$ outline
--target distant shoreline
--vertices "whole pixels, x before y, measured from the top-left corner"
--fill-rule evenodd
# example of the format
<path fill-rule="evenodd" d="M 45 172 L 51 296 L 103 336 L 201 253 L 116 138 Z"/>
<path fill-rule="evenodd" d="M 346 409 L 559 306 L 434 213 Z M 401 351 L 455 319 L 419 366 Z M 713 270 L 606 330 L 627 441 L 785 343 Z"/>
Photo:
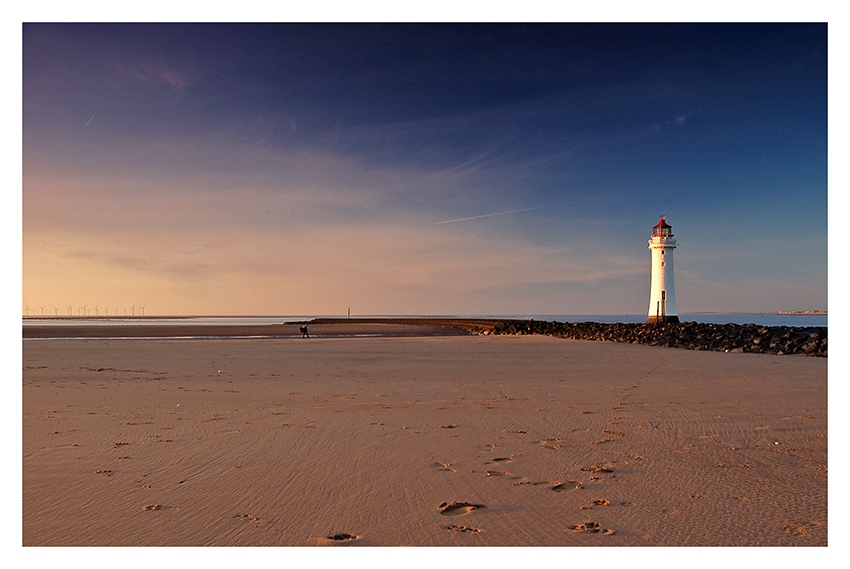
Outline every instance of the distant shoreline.
<path fill-rule="evenodd" d="M 260 325 L 233 325 L 177 324 L 159 325 L 155 324 L 137 325 L 81 325 L 23 326 L 23 339 L 206 339 L 251 338 L 278 339 L 302 337 L 301 325 L 309 322 L 309 336 L 314 337 L 379 337 L 464 335 L 469 333 L 463 328 L 425 322 L 413 324 L 404 322 L 393 323 L 383 322 L 353 323 L 337 322 L 316 325 L 313 321 Z"/>
<path fill-rule="evenodd" d="M 304 337 L 302 326 L 308 325 L 310 338 L 343 338 L 410 337 L 475 335 L 546 335 L 578 340 L 603 341 L 714 351 L 783 354 L 802 354 L 825 357 L 828 353 L 828 328 L 824 326 L 768 326 L 756 324 L 704 324 L 688 322 L 666 324 L 577 322 L 573 323 L 528 319 L 451 319 L 419 318 L 318 318 L 310 320 L 269 324 L 121 324 L 67 324 L 23 326 L 23 340 L 150 339 L 188 340 L 193 339 L 288 339 Z"/>
<path fill-rule="evenodd" d="M 295 318 L 309 320 L 317 318 L 351 319 L 351 316 L 329 314 L 308 316 L 304 315 L 230 315 L 226 314 L 216 315 L 187 315 L 28 315 L 21 315 L 22 319 L 31 321 L 44 320 L 69 321 L 78 320 L 92 321 L 97 320 L 132 320 L 136 321 L 214 319 L 276 319 L 285 320 Z M 481 315 L 359 315 L 352 318 L 359 319 L 409 318 L 467 320 L 471 319 L 494 320 L 527 319 L 525 315 L 497 315 L 483 314 Z M 727 312 L 709 311 L 701 311 L 681 313 L 678 315 L 684 319 L 690 316 L 729 315 L 737 315 L 828 316 L 828 311 L 810 310 L 795 311 L 777 311 L 761 312 L 731 311 Z M 618 313 L 594 315 L 577 314 L 572 316 L 582 317 L 591 316 L 622 316 Z M 536 318 L 546 315 L 532 315 Z"/>

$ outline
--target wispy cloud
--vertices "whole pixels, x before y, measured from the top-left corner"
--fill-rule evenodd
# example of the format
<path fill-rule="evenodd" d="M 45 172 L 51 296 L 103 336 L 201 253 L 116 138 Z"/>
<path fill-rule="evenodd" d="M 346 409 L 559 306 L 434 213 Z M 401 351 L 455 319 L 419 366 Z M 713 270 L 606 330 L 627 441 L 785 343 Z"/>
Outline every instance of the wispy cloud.
<path fill-rule="evenodd" d="M 689 113 L 685 114 L 682 114 L 675 117 L 674 122 L 675 126 L 680 126 L 684 124 L 686 120 L 693 116 L 693 113 Z"/>
<path fill-rule="evenodd" d="M 85 130 L 94 119 L 103 106 L 103 104 L 101 104 L 84 126 Z"/>
<path fill-rule="evenodd" d="M 544 205 L 539 207 L 519 209 L 515 210 L 479 215 L 454 219 L 436 222 L 435 225 L 445 224 L 458 222 L 505 215 L 538 210 L 543 209 Z"/>
<path fill-rule="evenodd" d="M 653 123 L 649 125 L 648 129 L 653 132 L 659 132 L 662 128 L 671 126 L 678 127 L 685 125 L 686 121 L 695 114 L 691 112 L 689 113 L 684 113 L 677 115 L 671 119 L 665 119 L 659 122 Z"/>

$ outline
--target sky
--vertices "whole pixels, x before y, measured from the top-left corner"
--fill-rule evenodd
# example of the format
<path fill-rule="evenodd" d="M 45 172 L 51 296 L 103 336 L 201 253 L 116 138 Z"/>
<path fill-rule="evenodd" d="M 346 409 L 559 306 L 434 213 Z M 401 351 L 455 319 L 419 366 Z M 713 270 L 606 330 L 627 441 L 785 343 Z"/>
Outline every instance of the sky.
<path fill-rule="evenodd" d="M 679 244 L 674 255 L 678 313 L 827 310 L 827 24 L 28 24 L 22 25 L 22 313 L 173 315 L 344 315 L 477 315 L 646 314 L 649 298 L 651 229 L 664 214 Z"/>

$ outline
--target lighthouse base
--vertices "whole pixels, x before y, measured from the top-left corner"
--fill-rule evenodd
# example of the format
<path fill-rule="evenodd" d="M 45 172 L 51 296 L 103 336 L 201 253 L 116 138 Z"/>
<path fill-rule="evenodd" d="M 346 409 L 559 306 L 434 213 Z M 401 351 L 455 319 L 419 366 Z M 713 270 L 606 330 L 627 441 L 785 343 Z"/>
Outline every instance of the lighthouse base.
<path fill-rule="evenodd" d="M 680 323 L 678 315 L 673 315 L 657 316 L 653 315 L 648 317 L 647 323 L 652 324 Z"/>

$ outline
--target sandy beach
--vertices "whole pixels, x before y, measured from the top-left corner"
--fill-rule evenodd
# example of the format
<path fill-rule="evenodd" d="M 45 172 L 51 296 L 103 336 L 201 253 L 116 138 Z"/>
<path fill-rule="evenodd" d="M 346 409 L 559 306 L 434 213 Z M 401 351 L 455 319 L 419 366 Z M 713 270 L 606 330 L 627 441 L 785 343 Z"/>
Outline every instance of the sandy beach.
<path fill-rule="evenodd" d="M 315 326 L 308 340 L 294 334 L 277 338 L 124 339 L 27 340 L 23 341 L 23 546 L 823 546 L 827 545 L 827 360 L 823 358 L 708 352 L 530 336 L 441 335 L 439 330 L 393 335 L 366 325 L 332 330 Z"/>

